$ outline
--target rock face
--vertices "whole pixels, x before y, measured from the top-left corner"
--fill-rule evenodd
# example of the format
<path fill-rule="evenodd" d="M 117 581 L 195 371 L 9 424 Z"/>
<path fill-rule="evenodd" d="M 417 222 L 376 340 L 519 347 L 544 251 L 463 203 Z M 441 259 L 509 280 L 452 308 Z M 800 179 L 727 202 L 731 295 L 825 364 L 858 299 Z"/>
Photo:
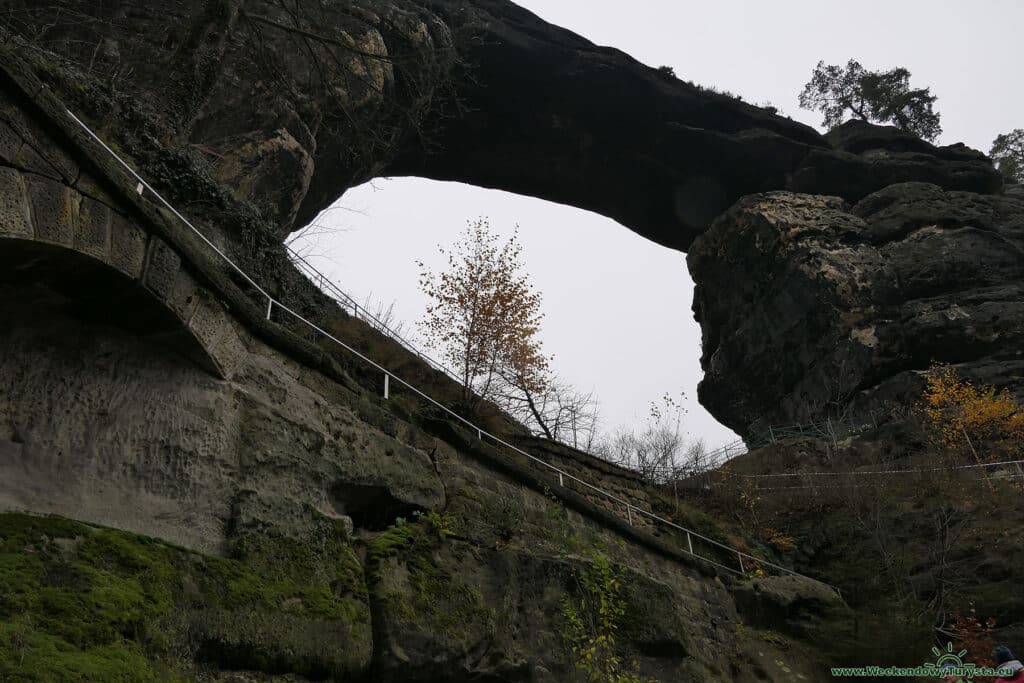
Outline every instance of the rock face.
<path fill-rule="evenodd" d="M 159 680 L 163 677 L 402 681 L 560 681 L 572 679 L 577 663 L 566 636 L 596 637 L 587 619 L 574 631 L 566 611 L 602 603 L 614 591 L 619 649 L 636 672 L 663 680 L 729 680 L 753 646 L 731 592 L 744 582 L 731 551 L 692 540 L 706 560 L 695 559 L 684 537 L 637 515 L 638 508 L 672 515 L 669 501 L 629 472 L 550 443 L 528 445 L 547 461 L 613 494 L 609 497 L 504 450 L 489 447 L 440 419 L 411 393 L 380 397 L 380 374 L 271 309 L 248 281 L 238 280 L 182 222 L 170 218 L 75 130 L 52 90 L 43 89 L 15 59 L 0 86 L 0 246 L 0 316 L 18 322 L 0 331 L 0 678 Z M 442 392 L 452 388 L 367 328 L 353 330 L 353 321 L 295 278 L 285 261 L 249 256 L 245 264 L 290 307 L 318 311 L 316 322 L 420 385 Z M 212 236 L 245 256 L 244 244 L 214 210 L 192 216 Z M 811 680 L 823 658 L 808 655 L 792 666 Z M 171 165 L 201 191 L 211 178 Z M 212 205 L 231 208 L 223 194 L 211 194 Z M 172 161 L 157 148 L 148 163 Z M 522 436 L 508 424 L 509 440 Z"/>
<path fill-rule="evenodd" d="M 203 154 L 214 175 L 239 198 L 257 202 L 280 236 L 310 221 L 349 187 L 379 176 L 414 175 L 492 187 L 583 207 L 613 218 L 650 239 L 675 248 L 685 248 L 714 217 L 745 193 L 785 188 L 787 175 L 814 149 L 828 146 L 812 129 L 743 102 L 682 81 L 641 64 L 616 49 L 600 47 L 505 0 L 479 2 L 392 0 L 386 2 L 306 3 L 294 12 L 263 0 L 236 3 L 232 0 L 148 3 L 130 0 L 100 7 L 82 0 L 70 3 L 66 20 L 40 9 L 24 8 L 18 14 L 22 32 L 90 73 L 69 76 L 75 82 L 116 75 L 126 102 L 96 101 L 101 88 L 86 89 L 78 105 L 97 120 L 116 119 L 139 107 L 158 125 L 151 135 Z M 83 15 L 96 19 L 85 23 L 69 18 Z"/>
<path fill-rule="evenodd" d="M 703 365 L 708 373 L 700 387 L 701 401 L 741 434 L 765 430 L 771 424 L 803 423 L 849 412 L 886 414 L 890 408 L 912 403 L 921 383 L 917 375 L 933 361 L 955 363 L 967 375 L 1022 393 L 1024 318 L 1022 279 L 1024 275 L 1024 202 L 1017 198 L 950 191 L 923 182 L 890 185 L 850 206 L 840 198 L 773 192 L 744 198 L 722 216 L 694 245 L 687 259 L 698 285 L 693 309 L 704 330 Z"/>
<path fill-rule="evenodd" d="M 698 565 L 671 559 L 622 538 L 591 505 L 572 510 L 458 444 L 449 443 L 388 412 L 382 399 L 356 394 L 278 354 L 242 332 L 248 358 L 231 380 L 219 379 L 154 342 L 111 325 L 68 317 L 66 299 L 41 290 L 28 302 L 26 289 L 4 286 L 3 315 L 24 321 L 1 335 L 0 379 L 6 388 L 0 403 L 0 509 L 61 514 L 84 524 L 0 514 L 0 629 L 14 628 L 24 640 L 32 675 L 60 677 L 61 671 L 82 672 L 78 656 L 108 668 L 138 666 L 137 680 L 157 680 L 151 661 L 163 656 L 184 672 L 195 666 L 342 680 L 409 681 L 441 680 L 564 681 L 574 666 L 561 637 L 563 603 L 598 547 L 623 569 L 626 613 L 622 637 L 642 660 L 641 669 L 669 680 L 725 680 L 730 661 L 701 654 L 732 650 L 738 618 L 729 591 Z M 97 635 L 112 608 L 104 591 L 125 590 L 142 616 L 136 626 L 132 612 L 109 627 L 129 635 Z M 97 601 L 60 613 L 64 628 L 47 604 L 80 589 Z M 5 639 L 0 644 L 0 675 L 16 677 L 23 674 Z M 92 525 L 128 530 L 171 542 L 175 548 Z M 44 639 L 68 655 L 43 657 Z M 71 637 L 66 629 L 89 629 L 87 636 Z"/>
<path fill-rule="evenodd" d="M 618 50 L 600 47 L 564 29 L 550 25 L 524 9 L 503 0 L 488 0 L 467 5 L 460 2 L 428 2 L 460 31 L 473 33 L 464 50 L 472 80 L 461 91 L 466 111 L 438 131 L 437 148 L 403 154 L 390 166 L 389 173 L 417 175 L 497 188 L 585 208 L 610 217 L 658 243 L 683 250 L 716 215 L 745 193 L 784 188 L 787 176 L 812 149 L 827 146 L 820 136 L 808 127 L 645 66 Z"/>
<path fill-rule="evenodd" d="M 998 192 L 1002 184 L 991 163 L 984 155 L 961 144 L 937 147 L 910 134 L 891 127 L 879 126 L 856 120 L 838 126 L 825 136 L 833 149 L 813 150 L 795 170 L 786 188 L 797 192 L 839 196 L 853 203 L 872 192 L 894 184 L 913 181 L 932 183 L 949 190 L 960 190 L 986 194 Z"/>
<path fill-rule="evenodd" d="M 682 537 L 634 511 L 677 508 L 635 476 L 550 444 L 529 444 L 544 460 L 613 492 L 607 497 L 461 431 L 412 394 L 380 397 L 381 368 L 367 366 L 296 322 L 295 310 L 400 373 L 443 393 L 452 387 L 401 349 L 354 323 L 292 268 L 279 242 L 353 185 L 382 175 L 412 174 L 506 189 L 599 211 L 660 244 L 688 250 L 704 341 L 702 402 L 739 433 L 843 413 L 879 415 L 910 402 L 918 373 L 933 359 L 956 363 L 968 374 L 1021 391 L 1024 339 L 1024 202 L 980 154 L 960 146 L 938 148 L 891 129 L 849 123 L 826 136 L 730 97 L 703 90 L 549 24 L 505 0 L 392 0 L 292 4 L 259 0 L 65 1 L 59 13 L 25 0 L 6 0 L 0 70 L 0 311 L 10 323 L 0 332 L 0 530 L 0 678 L 22 676 L 25 660 L 52 680 L 69 671 L 100 681 L 161 663 L 220 678 L 243 668 L 261 675 L 384 681 L 563 681 L 574 675 L 571 610 L 598 603 L 622 585 L 620 643 L 641 674 L 672 680 L 820 680 L 821 651 L 777 667 L 778 632 L 751 638 L 751 629 L 779 629 L 800 640 L 826 623 L 843 629 L 846 611 L 824 588 L 805 579 L 731 579 L 727 545 L 699 564 Z M 259 283 L 240 276 L 109 159 L 68 118 L 65 105 L 81 114 Z M 73 517 L 34 521 L 9 510 Z M 523 435 L 498 417 L 510 440 Z"/>

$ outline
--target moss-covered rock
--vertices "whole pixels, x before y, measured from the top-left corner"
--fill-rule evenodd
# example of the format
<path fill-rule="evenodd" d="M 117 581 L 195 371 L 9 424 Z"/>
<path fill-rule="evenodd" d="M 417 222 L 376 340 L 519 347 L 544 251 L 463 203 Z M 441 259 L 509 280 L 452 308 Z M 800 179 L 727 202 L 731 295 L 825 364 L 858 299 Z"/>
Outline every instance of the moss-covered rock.
<path fill-rule="evenodd" d="M 470 552 L 465 543 L 449 541 L 450 523 L 446 516 L 430 512 L 412 523 L 407 522 L 394 527 L 372 541 L 368 553 L 368 577 L 375 609 L 377 634 L 389 668 L 403 664 L 440 673 L 452 662 L 464 662 L 467 658 L 476 659 L 485 651 L 495 632 L 495 612 L 489 606 L 476 579 L 480 562 L 462 562 Z"/>
<path fill-rule="evenodd" d="M 228 558 L 201 555 L 133 534 L 89 526 L 59 518 L 0 514 L 0 679 L 15 681 L 151 681 L 191 677 L 197 666 L 336 677 L 359 675 L 369 664 L 372 647 L 369 607 L 361 568 L 341 529 L 326 532 L 315 544 L 271 534 L 241 536 Z"/>

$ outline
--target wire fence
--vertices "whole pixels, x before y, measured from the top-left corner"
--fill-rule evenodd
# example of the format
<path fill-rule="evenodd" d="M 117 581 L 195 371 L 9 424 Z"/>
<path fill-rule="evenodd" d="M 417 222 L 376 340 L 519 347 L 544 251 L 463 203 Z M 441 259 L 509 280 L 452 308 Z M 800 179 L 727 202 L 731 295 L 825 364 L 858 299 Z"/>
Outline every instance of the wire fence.
<path fill-rule="evenodd" d="M 328 332 L 274 297 L 220 249 L 159 193 L 77 116 L 65 107 L 66 114 L 137 182 L 135 190 L 141 197 L 147 191 L 166 208 L 241 277 L 255 289 L 266 302 L 266 320 L 271 321 L 275 311 L 294 320 L 327 339 L 381 373 L 384 379 L 384 399 L 389 398 L 390 379 L 476 433 L 481 442 L 486 439 L 526 458 L 557 476 L 559 487 L 567 488 L 566 481 L 573 482 L 584 490 L 592 492 L 623 509 L 630 526 L 635 524 L 634 517 L 649 519 L 656 524 L 684 535 L 690 556 L 726 571 L 743 576 L 747 576 L 749 570 L 769 568 L 788 575 L 814 580 L 798 572 L 717 541 L 662 517 L 620 496 L 607 491 L 535 456 L 476 425 Z M 730 566 L 694 551 L 694 539 L 737 559 L 737 566 Z M 358 303 L 335 286 L 333 299 L 358 311 Z M 425 361 L 450 375 L 444 366 L 421 354 Z M 838 595 L 838 588 L 829 585 Z M 374 320 L 383 326 L 382 321 Z"/>
<path fill-rule="evenodd" d="M 684 455 L 682 463 L 676 462 L 669 456 L 663 464 L 645 465 L 637 468 L 653 483 L 665 485 L 670 484 L 677 485 L 680 481 L 702 479 L 707 487 L 713 484 L 709 475 L 720 469 L 731 460 L 755 450 L 777 444 L 790 439 L 807 437 L 826 440 L 836 445 L 840 440 L 878 427 L 878 421 L 872 413 L 869 420 L 858 420 L 852 417 L 783 425 L 773 425 L 744 439 L 738 439 L 710 451 Z M 785 473 L 771 476 L 787 476 Z"/>

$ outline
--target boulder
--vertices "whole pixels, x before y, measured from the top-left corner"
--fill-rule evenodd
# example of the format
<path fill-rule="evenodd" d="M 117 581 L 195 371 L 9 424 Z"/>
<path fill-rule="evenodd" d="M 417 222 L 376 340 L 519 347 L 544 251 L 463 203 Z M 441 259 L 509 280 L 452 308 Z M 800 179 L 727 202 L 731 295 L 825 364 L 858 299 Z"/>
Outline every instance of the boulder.
<path fill-rule="evenodd" d="M 852 613 L 835 590 L 817 581 L 795 576 L 767 576 L 748 581 L 733 589 L 738 612 L 743 615 L 747 623 L 759 628 L 769 628 L 801 637 L 812 636 L 819 638 L 823 635 L 822 629 L 839 630 L 852 624 Z"/>
<path fill-rule="evenodd" d="M 746 197 L 719 218 L 692 247 L 687 260 L 697 285 L 693 309 L 703 331 L 702 365 L 706 374 L 699 388 L 700 399 L 719 419 L 746 436 L 766 430 L 768 425 L 804 423 L 850 412 L 851 406 L 864 413 L 884 414 L 890 406 L 913 404 L 920 387 L 920 373 L 934 361 L 955 363 L 966 375 L 1019 391 L 1024 339 L 1024 201 L 1011 197 L 944 190 L 932 184 L 904 183 L 886 187 L 851 206 L 840 198 L 778 192 Z"/>

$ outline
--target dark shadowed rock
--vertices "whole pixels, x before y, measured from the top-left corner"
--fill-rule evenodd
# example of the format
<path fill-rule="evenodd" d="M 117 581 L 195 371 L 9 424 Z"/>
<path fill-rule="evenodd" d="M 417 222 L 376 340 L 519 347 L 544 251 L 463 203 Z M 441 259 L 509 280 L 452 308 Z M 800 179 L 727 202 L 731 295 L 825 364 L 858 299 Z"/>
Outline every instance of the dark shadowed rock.
<path fill-rule="evenodd" d="M 850 120 L 825 133 L 824 137 L 835 150 L 857 154 L 862 154 L 875 150 L 882 150 L 890 152 L 905 152 L 927 154 L 944 160 L 955 161 L 981 161 L 988 162 L 988 158 L 980 152 L 967 147 L 961 143 L 948 146 L 938 147 L 909 132 L 893 126 L 878 125 L 858 120 Z"/>
<path fill-rule="evenodd" d="M 101 6 L 77 0 L 67 16 L 89 15 L 98 19 L 87 24 L 24 11 L 26 30 L 40 29 L 46 47 L 94 74 L 118 74 L 117 84 L 150 118 L 151 136 L 122 144 L 132 150 L 162 142 L 200 155 L 237 199 L 255 202 L 281 236 L 311 220 L 350 187 L 379 176 L 415 175 L 497 188 L 585 208 L 613 218 L 650 239 L 684 249 L 717 215 L 744 194 L 785 187 L 787 176 L 811 150 L 828 144 L 811 128 L 641 64 L 618 50 L 596 45 L 507 1 L 489 0 L 468 4 L 454 0 L 305 4 L 293 13 L 273 2 L 217 3 L 217 12 L 198 0 L 145 4 L 132 0 Z M 120 125 L 127 113 L 121 107 L 91 100 L 97 91 L 90 83 L 78 108 L 120 138 L 138 127 Z M 81 96 L 84 75 L 55 69 L 47 77 L 56 84 L 66 78 L 71 96 Z M 181 190 L 182 180 L 170 173 L 164 182 Z M 116 53 L 94 50 L 97 44 L 117 47 Z"/>
<path fill-rule="evenodd" d="M 742 611 L 752 623 L 763 628 L 770 628 L 801 635 L 815 634 L 819 638 L 825 636 L 822 630 L 842 621 L 842 615 L 849 613 L 849 609 L 836 592 L 823 584 L 795 576 L 780 576 L 754 579 L 734 590 L 738 610 Z"/>
<path fill-rule="evenodd" d="M 1002 179 L 987 156 L 960 143 L 951 146 L 937 147 L 909 133 L 890 126 L 880 126 L 860 121 L 849 121 L 828 132 L 825 137 L 833 149 L 812 151 L 795 170 L 787 188 L 800 193 L 836 195 L 850 201 L 856 201 L 891 184 L 915 181 L 931 183 L 948 190 L 961 190 L 988 194 L 998 192 L 1002 186 Z"/>
<path fill-rule="evenodd" d="M 935 185 L 909 183 L 890 186 L 851 207 L 838 198 L 776 192 L 743 198 L 695 242 L 687 260 L 698 284 L 693 307 L 705 335 L 702 362 L 706 374 L 699 391 L 702 404 L 740 433 L 764 429 L 770 424 L 798 423 L 842 414 L 853 404 L 858 410 L 884 412 L 887 405 L 911 402 L 920 382 L 914 375 L 936 360 L 958 364 L 966 374 L 1020 390 L 1019 368 L 1024 360 L 1024 202 L 1014 198 L 945 191 Z"/>
<path fill-rule="evenodd" d="M 278 237 L 309 222 L 351 186 L 382 176 L 414 175 L 500 189 L 584 208 L 608 216 L 657 243 L 684 250 L 725 209 L 746 194 L 782 189 L 840 196 L 853 201 L 895 182 L 925 181 L 947 189 L 995 192 L 1000 178 L 983 155 L 961 146 L 937 148 L 899 130 L 857 122 L 845 124 L 825 138 L 807 126 L 647 66 L 613 48 L 598 46 L 505 0 L 391 0 L 387 2 L 307 3 L 292 12 L 272 1 L 148 3 L 132 0 L 102 5 L 74 0 L 66 15 L 23 11 L 23 32 L 70 61 L 60 67 L 36 66 L 88 116 L 100 122 L 143 162 L 161 145 L 202 158 L 212 177 L 238 200 L 253 203 Z M 150 169 L 157 182 L 189 198 L 190 180 L 159 157 Z M 107 81 L 116 83 L 123 99 L 104 100 Z M 84 24 L 72 18 L 83 15 L 97 19 Z"/>
<path fill-rule="evenodd" d="M 458 25 L 474 35 L 464 51 L 471 78 L 461 90 L 466 106 L 463 114 L 442 129 L 435 149 L 400 156 L 388 171 L 454 180 L 526 194 L 588 209 L 613 218 L 658 243 L 682 249 L 718 214 L 743 194 L 784 187 L 786 174 L 814 147 L 826 146 L 819 135 L 806 126 L 643 65 L 619 50 L 598 46 L 507 1 L 487 0 L 467 6 L 460 2 L 429 2 L 453 25 Z"/>

